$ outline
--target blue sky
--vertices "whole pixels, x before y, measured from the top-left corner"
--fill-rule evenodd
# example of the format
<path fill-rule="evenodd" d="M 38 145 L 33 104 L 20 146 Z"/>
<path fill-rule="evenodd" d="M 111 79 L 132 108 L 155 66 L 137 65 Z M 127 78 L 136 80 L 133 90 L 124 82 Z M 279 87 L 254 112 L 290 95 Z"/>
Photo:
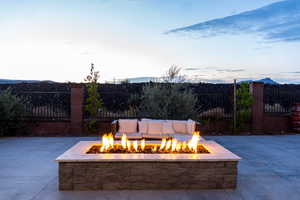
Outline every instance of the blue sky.
<path fill-rule="evenodd" d="M 19 79 L 33 79 L 63 81 L 82 81 L 92 61 L 101 73 L 101 81 L 125 78 L 151 76 L 160 76 L 172 65 L 177 65 L 183 68 L 182 73 L 192 79 L 211 82 L 230 82 L 235 78 L 242 80 L 270 77 L 280 82 L 299 82 L 300 74 L 299 58 L 300 34 L 300 0 L 294 0 L 281 1 L 275 0 L 200 0 L 92 0 L 88 1 L 68 0 L 35 1 L 31 0 L 15 0 L 5 1 L 0 0 L 0 64 L 1 68 L 0 78 Z"/>

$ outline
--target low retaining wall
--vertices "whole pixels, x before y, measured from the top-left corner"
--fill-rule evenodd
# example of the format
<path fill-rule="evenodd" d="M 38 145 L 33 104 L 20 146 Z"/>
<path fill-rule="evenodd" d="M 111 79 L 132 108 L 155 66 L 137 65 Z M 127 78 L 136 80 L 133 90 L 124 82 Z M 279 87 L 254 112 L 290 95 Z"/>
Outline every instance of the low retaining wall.
<path fill-rule="evenodd" d="M 70 121 L 38 121 L 34 122 L 26 122 L 28 130 L 30 130 L 30 136 L 68 136 L 75 135 L 70 132 L 70 129 L 71 125 Z"/>
<path fill-rule="evenodd" d="M 290 122 L 290 117 L 287 115 L 279 115 L 265 114 L 263 120 L 264 121 L 263 126 L 264 133 L 289 133 L 293 132 L 291 121 Z"/>
<path fill-rule="evenodd" d="M 27 126 L 30 131 L 30 136 L 77 136 L 82 135 L 80 136 L 86 135 L 84 136 L 93 135 L 100 135 L 111 131 L 111 121 L 97 122 L 97 129 L 95 133 L 89 133 L 86 128 L 86 122 L 84 123 L 82 128 L 83 132 L 80 134 L 76 132 L 72 133 L 71 125 L 70 121 L 37 121 L 35 122 L 27 122 Z M 289 116 L 277 115 L 271 115 L 265 114 L 263 120 L 264 121 L 263 126 L 263 131 L 259 132 L 255 131 L 252 131 L 253 134 L 267 134 L 271 133 L 276 134 L 281 133 L 279 134 L 286 133 L 293 133 L 293 132 Z M 233 134 L 232 127 L 232 120 L 220 120 L 218 121 L 212 121 L 203 123 L 200 129 L 202 135 L 206 136 L 211 135 Z M 251 133 L 251 129 L 249 132 Z"/>
<path fill-rule="evenodd" d="M 233 132 L 232 128 L 233 126 L 233 121 L 231 120 L 216 120 L 214 121 L 210 121 L 201 123 L 200 130 L 202 135 L 208 135 L 225 134 L 232 134 Z"/>

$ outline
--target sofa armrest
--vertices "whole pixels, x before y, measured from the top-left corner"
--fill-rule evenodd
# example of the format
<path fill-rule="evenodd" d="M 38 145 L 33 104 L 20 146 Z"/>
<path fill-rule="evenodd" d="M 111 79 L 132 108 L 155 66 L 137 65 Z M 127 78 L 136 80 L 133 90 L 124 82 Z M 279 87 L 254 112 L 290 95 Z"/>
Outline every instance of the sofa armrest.
<path fill-rule="evenodd" d="M 118 120 L 114 120 L 111 124 L 111 131 L 113 135 L 114 136 L 115 136 L 118 130 Z"/>
<path fill-rule="evenodd" d="M 195 131 L 200 131 L 200 129 L 201 123 L 196 121 L 195 124 L 196 122 Z"/>

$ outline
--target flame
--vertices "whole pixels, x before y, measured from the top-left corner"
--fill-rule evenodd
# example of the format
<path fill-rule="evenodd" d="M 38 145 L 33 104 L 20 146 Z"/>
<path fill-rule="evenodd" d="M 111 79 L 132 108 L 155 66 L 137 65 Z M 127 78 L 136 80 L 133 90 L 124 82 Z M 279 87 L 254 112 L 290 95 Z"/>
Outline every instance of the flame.
<path fill-rule="evenodd" d="M 187 147 L 186 141 L 185 140 L 182 144 L 182 148 L 184 151 Z"/>
<path fill-rule="evenodd" d="M 164 148 L 166 144 L 166 138 L 163 138 L 161 143 L 159 151 L 160 150 L 161 152 Z"/>
<path fill-rule="evenodd" d="M 193 135 L 192 139 L 189 141 L 188 146 L 189 150 L 194 151 L 192 152 L 197 153 L 197 148 L 198 142 L 200 139 L 199 133 L 198 135 L 196 131 Z"/>
<path fill-rule="evenodd" d="M 127 147 L 128 151 L 131 151 L 131 144 L 130 140 L 127 140 Z"/>
<path fill-rule="evenodd" d="M 127 136 L 124 134 L 123 133 L 121 140 L 121 144 L 123 149 L 126 149 L 127 145 L 126 146 L 127 142 Z"/>
<path fill-rule="evenodd" d="M 111 133 L 106 137 L 108 138 L 108 142 L 110 147 L 113 147 L 114 143 L 114 139 L 112 134 Z"/>
<path fill-rule="evenodd" d="M 144 151 L 145 147 L 145 139 L 141 140 L 141 150 Z"/>
<path fill-rule="evenodd" d="M 181 148 L 182 148 L 182 144 L 181 143 L 177 143 L 176 146 L 176 152 L 180 152 Z"/>
<path fill-rule="evenodd" d="M 198 144 L 200 139 L 200 132 L 194 132 L 192 138 L 188 142 L 184 141 L 182 142 L 175 139 L 169 139 L 163 138 L 160 145 L 152 145 L 150 146 L 145 144 L 145 139 L 141 140 L 139 145 L 138 140 L 132 141 L 129 140 L 125 134 L 122 135 L 121 140 L 121 145 L 117 144 L 115 144 L 113 135 L 111 133 L 102 135 L 102 144 L 100 148 L 100 152 L 112 152 L 112 150 L 114 150 L 118 149 L 122 152 L 142 152 L 147 151 L 163 153 L 197 153 Z"/>
<path fill-rule="evenodd" d="M 174 152 L 176 150 L 177 140 L 176 139 L 172 139 L 171 152 Z"/>
<path fill-rule="evenodd" d="M 138 149 L 138 143 L 136 139 L 133 143 L 133 147 L 134 151 L 136 151 L 137 153 Z"/>
<path fill-rule="evenodd" d="M 168 140 L 166 144 L 165 151 L 168 151 L 170 149 L 172 142 L 172 140 Z"/>
<path fill-rule="evenodd" d="M 157 152 L 157 147 L 158 146 L 154 145 L 151 150 L 153 151 L 151 152 Z"/>
<path fill-rule="evenodd" d="M 100 150 L 101 152 L 108 151 L 109 149 L 114 147 L 114 142 L 113 135 L 111 134 L 104 134 L 102 137 L 102 146 Z"/>

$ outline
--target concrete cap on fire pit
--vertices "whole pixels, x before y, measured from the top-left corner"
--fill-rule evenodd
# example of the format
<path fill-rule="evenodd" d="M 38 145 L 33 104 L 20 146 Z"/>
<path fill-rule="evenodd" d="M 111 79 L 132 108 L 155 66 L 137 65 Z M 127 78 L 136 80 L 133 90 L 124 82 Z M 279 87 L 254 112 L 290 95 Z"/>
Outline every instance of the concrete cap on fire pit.
<path fill-rule="evenodd" d="M 55 161 L 60 162 L 118 162 L 126 161 L 141 162 L 149 161 L 162 162 L 173 162 L 183 161 L 187 162 L 216 161 L 239 161 L 241 158 L 214 141 L 204 141 L 200 142 L 210 153 L 203 153 L 181 154 L 175 154 L 171 153 L 167 154 L 153 154 L 131 153 L 120 153 L 90 154 L 85 153 L 94 145 L 101 144 L 101 141 L 81 141 L 61 155 L 57 157 Z M 146 141 L 147 144 L 159 144 L 159 141 Z"/>

